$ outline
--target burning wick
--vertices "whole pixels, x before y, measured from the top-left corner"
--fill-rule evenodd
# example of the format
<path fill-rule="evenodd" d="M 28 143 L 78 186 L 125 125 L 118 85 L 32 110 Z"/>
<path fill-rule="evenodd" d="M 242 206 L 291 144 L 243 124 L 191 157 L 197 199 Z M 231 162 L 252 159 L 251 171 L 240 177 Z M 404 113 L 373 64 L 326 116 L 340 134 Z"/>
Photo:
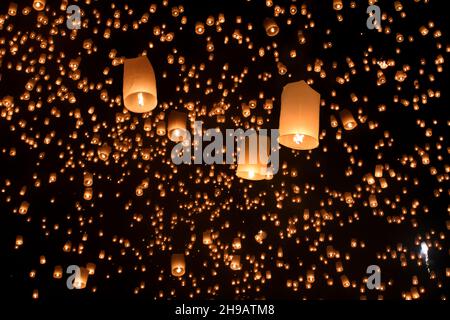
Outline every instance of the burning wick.
<path fill-rule="evenodd" d="M 255 174 L 256 173 L 252 170 L 250 170 L 249 173 L 248 172 L 250 178 L 254 178 Z"/>
<path fill-rule="evenodd" d="M 302 134 L 297 134 L 299 133 L 295 134 L 294 138 L 293 139 L 296 144 L 300 144 L 303 143 L 304 137 L 304 135 Z"/>
<path fill-rule="evenodd" d="M 139 106 L 142 106 L 140 107 L 144 106 L 144 98 L 142 93 L 138 93 L 138 102 Z"/>

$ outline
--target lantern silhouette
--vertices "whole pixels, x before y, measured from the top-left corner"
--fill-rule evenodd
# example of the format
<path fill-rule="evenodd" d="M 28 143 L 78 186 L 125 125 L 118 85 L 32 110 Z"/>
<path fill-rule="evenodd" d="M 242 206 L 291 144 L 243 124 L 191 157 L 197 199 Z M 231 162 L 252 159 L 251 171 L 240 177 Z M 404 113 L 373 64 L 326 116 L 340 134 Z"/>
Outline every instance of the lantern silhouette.
<path fill-rule="evenodd" d="M 279 128 L 279 143 L 287 147 L 299 150 L 307 150 L 316 148 L 319 144 L 320 99 L 320 94 L 307 85 L 305 81 L 298 81 L 286 85 L 283 89 L 281 100 L 281 106 Z"/>
<path fill-rule="evenodd" d="M 184 254 L 173 254 L 171 258 L 171 263 L 172 275 L 173 275 L 178 277 L 184 275 L 185 271 L 185 263 Z"/>
<path fill-rule="evenodd" d="M 187 134 L 186 125 L 187 116 L 185 113 L 177 111 L 173 111 L 169 114 L 168 123 L 168 136 L 171 141 L 175 142 L 179 142 L 183 141 L 187 138 Z"/>
<path fill-rule="evenodd" d="M 240 148 L 238 151 L 238 166 L 236 172 L 236 174 L 239 178 L 251 180 L 256 180 L 271 179 L 272 176 L 268 167 L 268 163 L 270 152 L 270 137 L 263 135 L 258 135 L 256 132 L 244 137 L 243 143 L 238 143 L 238 147 L 240 144 Z"/>
<path fill-rule="evenodd" d="M 141 113 L 148 112 L 154 109 L 157 105 L 157 95 L 155 74 L 151 64 L 146 56 L 143 56 L 131 59 L 126 59 L 124 63 L 123 90 L 124 105 L 130 112 Z"/>

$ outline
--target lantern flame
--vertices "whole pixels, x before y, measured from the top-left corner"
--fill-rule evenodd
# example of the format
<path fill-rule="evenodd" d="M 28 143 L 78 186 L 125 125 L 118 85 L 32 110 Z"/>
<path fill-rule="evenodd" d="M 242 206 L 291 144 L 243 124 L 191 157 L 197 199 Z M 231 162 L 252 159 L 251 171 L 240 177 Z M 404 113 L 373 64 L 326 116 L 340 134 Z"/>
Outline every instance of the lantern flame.
<path fill-rule="evenodd" d="M 297 132 L 293 138 L 293 139 L 296 144 L 300 144 L 303 143 L 304 137 L 304 135 L 302 134 L 298 134 Z"/>

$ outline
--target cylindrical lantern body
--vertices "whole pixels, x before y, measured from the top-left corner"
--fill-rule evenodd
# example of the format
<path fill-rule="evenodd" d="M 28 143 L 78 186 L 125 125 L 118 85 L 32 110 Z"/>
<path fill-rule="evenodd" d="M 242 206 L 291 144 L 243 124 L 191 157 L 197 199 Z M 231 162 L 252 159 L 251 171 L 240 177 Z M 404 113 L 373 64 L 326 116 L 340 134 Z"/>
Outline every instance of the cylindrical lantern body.
<path fill-rule="evenodd" d="M 353 130 L 357 125 L 356 121 L 353 116 L 351 112 L 347 109 L 345 109 L 340 112 L 340 114 L 341 120 L 343 124 L 345 130 Z"/>
<path fill-rule="evenodd" d="M 157 135 L 162 136 L 164 136 L 166 133 L 166 126 L 165 121 L 159 121 L 156 126 L 156 131 Z"/>
<path fill-rule="evenodd" d="M 91 173 L 87 172 L 85 172 L 84 175 L 83 179 L 83 183 L 85 187 L 91 187 L 93 184 L 93 175 Z"/>
<path fill-rule="evenodd" d="M 187 132 L 186 128 L 187 116 L 185 113 L 177 111 L 173 111 L 169 114 L 168 123 L 168 136 L 170 140 L 177 143 L 183 141 L 187 138 Z"/>
<path fill-rule="evenodd" d="M 74 288 L 79 289 L 83 289 L 86 287 L 89 274 L 88 270 L 85 268 L 81 267 L 79 273 L 76 273 L 75 279 L 73 283 Z"/>
<path fill-rule="evenodd" d="M 40 11 L 44 10 L 46 2 L 46 0 L 34 0 L 33 3 L 33 7 L 36 11 Z"/>
<path fill-rule="evenodd" d="M 103 144 L 98 150 L 98 155 L 101 160 L 106 161 L 108 159 L 109 155 L 111 152 L 111 147 L 107 144 Z"/>
<path fill-rule="evenodd" d="M 333 9 L 336 10 L 341 10 L 343 8 L 343 4 L 342 0 L 333 0 Z"/>
<path fill-rule="evenodd" d="M 172 275 L 176 276 L 180 276 L 184 275 L 185 271 L 185 261 L 184 254 L 173 254 L 171 258 L 171 265 Z"/>
<path fill-rule="evenodd" d="M 155 74 L 152 66 L 146 56 L 141 56 L 141 57 L 130 59 L 126 59 L 124 63 L 123 92 L 124 104 L 127 109 L 132 112 L 139 113 L 149 112 L 157 106 L 157 95 Z"/>
<path fill-rule="evenodd" d="M 203 234 L 203 244 L 208 245 L 212 243 L 211 232 L 209 231 L 204 231 Z"/>
<path fill-rule="evenodd" d="M 268 169 L 268 163 L 270 152 L 270 137 L 264 135 L 260 135 L 255 132 L 249 136 L 245 136 L 243 146 L 239 143 L 237 144 L 242 146 L 238 152 L 238 165 L 236 174 L 239 178 L 251 180 L 255 180 L 271 179 L 272 177 Z"/>
<path fill-rule="evenodd" d="M 230 268 L 233 270 L 240 270 L 241 268 L 240 259 L 240 255 L 233 255 L 232 260 L 230 264 Z"/>
<path fill-rule="evenodd" d="M 58 265 L 54 267 L 53 277 L 56 279 L 61 279 L 62 277 L 63 271 L 62 266 Z"/>
<path fill-rule="evenodd" d="M 237 250 L 241 249 L 241 241 L 239 237 L 235 237 L 233 240 L 233 241 L 232 245 L 233 249 Z"/>
<path fill-rule="evenodd" d="M 319 144 L 320 99 L 320 94 L 307 85 L 305 81 L 298 81 L 286 85 L 283 89 L 281 100 L 281 106 L 279 128 L 279 140 L 280 144 L 293 149 L 302 150 L 307 150 L 316 148 Z"/>
<path fill-rule="evenodd" d="M 340 278 L 343 286 L 344 288 L 348 288 L 350 286 L 350 282 L 346 275 L 342 275 Z"/>
<path fill-rule="evenodd" d="M 270 18 L 266 18 L 264 21 L 264 27 L 267 35 L 270 36 L 274 36 L 278 34 L 279 32 L 279 28 L 275 21 L 276 20 L 274 20 Z"/>
<path fill-rule="evenodd" d="M 88 270 L 88 274 L 90 275 L 94 275 L 95 274 L 96 264 L 94 263 L 87 263 L 86 268 Z"/>

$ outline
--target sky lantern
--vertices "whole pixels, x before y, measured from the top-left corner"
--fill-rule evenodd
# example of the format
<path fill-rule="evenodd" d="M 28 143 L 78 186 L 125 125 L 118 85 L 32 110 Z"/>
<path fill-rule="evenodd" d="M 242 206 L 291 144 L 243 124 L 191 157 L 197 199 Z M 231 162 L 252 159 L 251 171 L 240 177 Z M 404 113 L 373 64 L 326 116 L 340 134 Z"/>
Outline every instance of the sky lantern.
<path fill-rule="evenodd" d="M 300 150 L 307 150 L 316 148 L 319 144 L 320 99 L 320 94 L 310 87 L 304 80 L 296 82 L 290 83 L 284 86 L 281 98 L 281 106 L 279 124 L 279 143 L 289 148 Z"/>
<path fill-rule="evenodd" d="M 171 261 L 171 265 L 172 275 L 176 276 L 177 277 L 184 275 L 185 271 L 185 259 L 184 254 L 172 254 Z"/>
<path fill-rule="evenodd" d="M 141 113 L 148 112 L 157 107 L 157 94 L 155 74 L 151 64 L 146 56 L 141 56 L 139 57 L 125 60 L 124 64 L 123 87 L 123 97 L 125 106 L 130 112 Z"/>

